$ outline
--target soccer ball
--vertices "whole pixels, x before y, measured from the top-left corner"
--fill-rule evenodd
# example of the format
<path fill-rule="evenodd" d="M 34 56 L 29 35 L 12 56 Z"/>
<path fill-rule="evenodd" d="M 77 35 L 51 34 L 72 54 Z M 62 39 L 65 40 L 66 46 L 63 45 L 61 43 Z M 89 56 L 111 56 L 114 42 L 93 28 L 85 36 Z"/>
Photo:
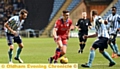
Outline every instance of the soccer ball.
<path fill-rule="evenodd" d="M 60 59 L 60 63 L 63 64 L 67 64 L 68 62 L 68 58 L 64 56 L 63 55 Z"/>

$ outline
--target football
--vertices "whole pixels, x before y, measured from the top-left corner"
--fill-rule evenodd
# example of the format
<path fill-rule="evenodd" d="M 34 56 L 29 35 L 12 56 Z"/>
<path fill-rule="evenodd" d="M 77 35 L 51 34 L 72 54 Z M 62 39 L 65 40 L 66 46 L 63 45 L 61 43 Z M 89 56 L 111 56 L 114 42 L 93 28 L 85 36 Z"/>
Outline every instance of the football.
<path fill-rule="evenodd" d="M 63 55 L 60 59 L 60 63 L 63 64 L 67 64 L 68 62 L 68 58 L 64 56 Z"/>

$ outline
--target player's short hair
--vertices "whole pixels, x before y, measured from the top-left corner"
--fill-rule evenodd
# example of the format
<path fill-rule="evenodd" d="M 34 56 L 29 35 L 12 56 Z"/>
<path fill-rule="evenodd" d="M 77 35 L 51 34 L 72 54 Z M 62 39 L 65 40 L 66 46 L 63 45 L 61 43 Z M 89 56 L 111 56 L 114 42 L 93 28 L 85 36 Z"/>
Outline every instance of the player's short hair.
<path fill-rule="evenodd" d="M 92 12 L 92 16 L 97 15 L 98 14 L 96 10 L 93 10 Z"/>
<path fill-rule="evenodd" d="M 117 8 L 118 7 L 114 6 L 111 8 L 114 9 L 114 8 L 117 9 Z"/>
<path fill-rule="evenodd" d="M 63 10 L 63 14 L 69 13 L 69 11 L 67 10 Z"/>
<path fill-rule="evenodd" d="M 88 14 L 86 12 L 82 12 L 82 14 Z"/>
<path fill-rule="evenodd" d="M 24 13 L 27 13 L 28 15 L 28 11 L 25 9 L 21 9 L 19 13 L 20 14 L 24 15 Z"/>

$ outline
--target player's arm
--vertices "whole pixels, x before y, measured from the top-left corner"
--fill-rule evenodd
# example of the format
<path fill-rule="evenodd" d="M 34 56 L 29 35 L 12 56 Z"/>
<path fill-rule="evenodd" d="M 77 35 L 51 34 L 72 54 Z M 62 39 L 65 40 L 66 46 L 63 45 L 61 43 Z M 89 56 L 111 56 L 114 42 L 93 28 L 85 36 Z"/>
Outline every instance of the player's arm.
<path fill-rule="evenodd" d="M 53 30 L 53 36 L 56 40 L 58 38 L 57 31 L 59 26 L 58 22 L 59 24 L 58 19 L 55 23 Z"/>
<path fill-rule="evenodd" d="M 77 26 L 74 27 L 79 31 L 80 30 L 82 29 Z"/>
<path fill-rule="evenodd" d="M 70 30 L 69 28 L 68 33 L 68 38 L 66 39 L 69 39 L 70 35 L 71 28 Z M 71 27 L 73 25 L 70 25 L 70 29 Z"/>
<path fill-rule="evenodd" d="M 89 29 L 92 29 L 92 26 L 88 26 Z"/>
<path fill-rule="evenodd" d="M 15 31 L 10 27 L 8 23 L 10 23 L 8 21 L 4 24 L 4 28 L 5 27 L 11 32 L 13 32 L 11 33 L 15 35 L 16 33 L 16 31 Z"/>
<path fill-rule="evenodd" d="M 120 31 L 120 16 L 117 17 L 118 25 L 118 31 Z"/>
<path fill-rule="evenodd" d="M 102 24 L 102 23 L 105 24 L 105 20 L 104 20 L 99 16 L 98 22 Z"/>
<path fill-rule="evenodd" d="M 78 22 L 77 21 L 75 27 L 78 31 L 82 29 L 78 27 L 80 26 Z"/>
<path fill-rule="evenodd" d="M 104 23 L 108 29 L 109 27 L 110 29 L 111 24 L 110 19 L 109 21 L 110 14 L 106 19 L 105 21 L 104 19 Z"/>
<path fill-rule="evenodd" d="M 91 29 L 94 27 L 92 25 L 89 21 L 89 25 L 88 28 Z"/>
<path fill-rule="evenodd" d="M 97 37 L 98 33 L 96 32 L 95 34 L 89 35 L 84 35 L 83 38 L 85 39 L 90 38 Z"/>
<path fill-rule="evenodd" d="M 13 28 L 12 30 L 8 23 L 7 21 L 4 25 L 4 27 L 6 27 L 10 32 L 14 33 L 14 32 Z"/>
<path fill-rule="evenodd" d="M 88 29 L 92 29 L 93 27 L 91 22 L 89 18 L 88 20 Z"/>
<path fill-rule="evenodd" d="M 57 33 L 57 28 L 53 28 L 53 37 L 56 38 L 58 37 L 56 31 Z"/>

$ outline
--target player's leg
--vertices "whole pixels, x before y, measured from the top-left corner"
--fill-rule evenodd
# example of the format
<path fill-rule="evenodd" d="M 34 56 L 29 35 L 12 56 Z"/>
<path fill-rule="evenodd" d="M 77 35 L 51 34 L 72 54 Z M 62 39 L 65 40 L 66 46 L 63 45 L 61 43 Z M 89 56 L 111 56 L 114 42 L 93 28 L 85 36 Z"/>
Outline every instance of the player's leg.
<path fill-rule="evenodd" d="M 83 39 L 83 37 L 85 35 L 89 35 L 88 34 L 87 32 L 84 32 L 84 35 L 83 34 L 81 38 L 82 38 L 81 41 L 82 39 L 82 50 L 84 50 L 86 43 L 87 39 Z"/>
<path fill-rule="evenodd" d="M 80 50 L 79 48 L 78 53 L 82 53 L 83 52 L 82 49 L 82 42 L 79 43 Z"/>
<path fill-rule="evenodd" d="M 23 63 L 23 61 L 20 57 L 20 53 L 21 53 L 23 47 L 23 43 L 18 44 L 19 46 L 16 51 L 16 55 L 14 59 L 18 61 L 20 62 L 18 63 Z"/>
<path fill-rule="evenodd" d="M 13 50 L 14 46 L 13 45 L 9 45 L 8 56 L 9 54 L 9 64 L 13 63 L 12 62 L 12 60 Z"/>
<path fill-rule="evenodd" d="M 20 54 L 24 45 L 23 45 L 22 40 L 19 35 L 18 37 L 16 37 L 14 38 L 14 42 L 17 42 L 18 46 L 17 50 L 16 51 L 16 55 L 14 59 L 19 61 L 19 63 L 23 63 L 23 62 L 20 57 Z"/>
<path fill-rule="evenodd" d="M 103 50 L 108 48 L 108 42 L 107 44 L 108 40 L 107 38 L 102 38 L 99 45 L 99 51 L 108 61 L 109 59 L 110 65 L 109 63 L 110 68 L 111 66 L 115 65 L 115 62 L 108 53 L 109 52 L 107 52 Z"/>
<path fill-rule="evenodd" d="M 114 54 L 116 51 L 114 46 L 112 42 L 114 37 L 114 35 L 110 35 L 110 38 L 108 43 L 113 51 Z"/>
<path fill-rule="evenodd" d="M 118 53 L 118 49 L 116 43 L 115 45 L 113 41 L 111 44 L 114 48 L 112 55 L 112 58 L 118 58 L 117 53 Z"/>
<path fill-rule="evenodd" d="M 88 62 L 84 64 L 80 65 L 83 67 L 91 67 L 92 65 L 93 59 L 94 61 L 95 53 L 95 48 L 92 47 L 90 50 L 89 57 L 88 58 Z"/>
<path fill-rule="evenodd" d="M 119 49 L 117 44 L 116 43 L 116 39 L 112 42 L 113 44 L 117 55 L 120 55 Z"/>
<path fill-rule="evenodd" d="M 62 44 L 63 44 L 60 55 L 60 57 L 66 54 L 67 48 L 67 40 L 62 40 Z"/>
<path fill-rule="evenodd" d="M 107 52 L 103 50 L 99 50 L 102 55 L 108 60 L 109 60 L 110 64 L 109 65 L 110 67 L 116 64 L 115 63 L 115 62 L 111 57 L 108 52 Z"/>
<path fill-rule="evenodd" d="M 6 36 L 9 48 L 8 52 L 9 60 L 10 65 L 12 62 L 13 48 L 14 50 L 13 41 L 12 43 L 13 36 L 7 33 L 6 32 Z"/>
<path fill-rule="evenodd" d="M 83 45 L 82 41 L 83 43 L 83 39 L 82 35 L 79 35 L 79 43 L 80 41 L 79 45 L 80 49 L 79 48 L 78 53 L 83 53 Z"/>
<path fill-rule="evenodd" d="M 91 48 L 90 47 L 90 51 L 88 60 L 89 61 L 85 64 L 80 65 L 83 67 L 91 67 L 92 65 L 92 63 L 94 59 L 95 55 L 95 51 L 98 47 L 98 45 L 100 41 L 101 40 L 96 40 L 93 44 Z"/>
<path fill-rule="evenodd" d="M 112 54 L 112 58 L 116 57 L 114 56 L 116 52 L 115 48 L 112 42 L 108 41 L 110 42 L 108 43 L 111 48 L 113 52 Z"/>
<path fill-rule="evenodd" d="M 81 54 L 82 52 L 83 54 L 83 51 L 85 47 L 87 39 L 83 39 L 82 46 Z"/>
<path fill-rule="evenodd" d="M 58 47 L 57 47 L 55 51 L 55 55 L 52 57 L 51 57 L 48 59 L 49 63 L 52 63 L 53 59 L 56 64 L 57 62 L 57 61 L 60 55 L 60 51 L 61 51 L 63 45 L 62 42 L 61 38 L 60 38 L 56 41 L 55 41 Z"/>
<path fill-rule="evenodd" d="M 58 43 L 60 51 L 59 50 L 56 54 L 56 57 L 54 63 L 57 63 L 58 58 L 59 58 L 64 55 L 66 54 L 67 44 L 67 39 L 63 39 L 65 40 L 62 40 Z"/>
<path fill-rule="evenodd" d="M 16 58 L 19 58 L 20 57 L 20 53 L 21 53 L 23 47 L 23 43 L 19 43 L 18 46 L 17 50 L 16 51 Z"/>
<path fill-rule="evenodd" d="M 111 46 L 115 49 L 113 49 L 112 58 L 117 58 L 118 57 L 117 54 L 119 54 L 119 50 L 117 45 L 116 42 L 116 36 L 118 35 L 112 35 L 113 37 L 111 40 L 111 45 L 109 46 L 113 45 Z"/>

